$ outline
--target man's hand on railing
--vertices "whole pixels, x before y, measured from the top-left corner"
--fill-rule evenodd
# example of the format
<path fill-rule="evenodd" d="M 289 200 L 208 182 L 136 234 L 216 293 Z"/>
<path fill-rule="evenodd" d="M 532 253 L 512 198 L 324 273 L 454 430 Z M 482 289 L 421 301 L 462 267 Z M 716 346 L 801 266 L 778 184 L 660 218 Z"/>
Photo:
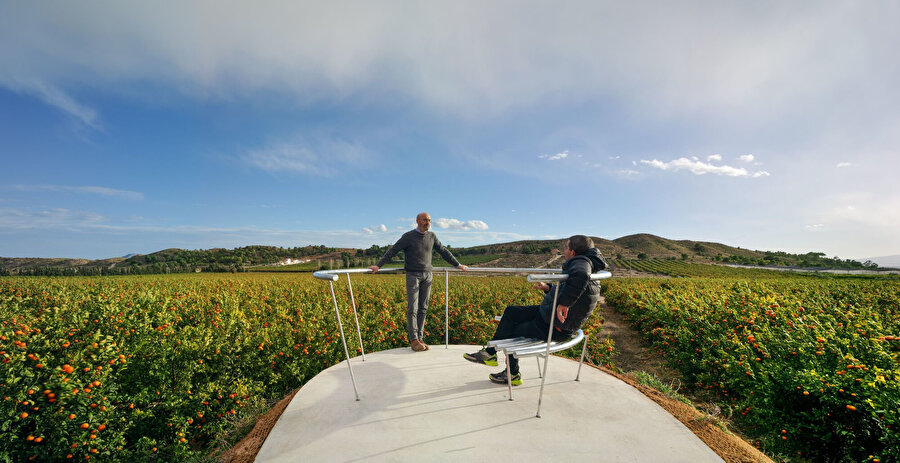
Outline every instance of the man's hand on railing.
<path fill-rule="evenodd" d="M 460 264 L 457 268 L 463 271 L 467 271 L 468 267 L 468 266 Z"/>
<path fill-rule="evenodd" d="M 372 266 L 368 268 L 374 273 L 378 271 L 380 267 L 376 266 Z"/>

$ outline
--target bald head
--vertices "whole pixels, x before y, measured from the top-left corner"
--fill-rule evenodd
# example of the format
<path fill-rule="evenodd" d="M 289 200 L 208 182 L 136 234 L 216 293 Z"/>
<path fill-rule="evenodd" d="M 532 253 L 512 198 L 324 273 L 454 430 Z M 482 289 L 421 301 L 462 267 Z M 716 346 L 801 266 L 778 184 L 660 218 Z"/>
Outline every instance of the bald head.
<path fill-rule="evenodd" d="M 431 219 L 430 215 L 426 212 L 422 212 L 417 215 L 416 219 L 417 229 L 421 232 L 426 232 L 430 229 L 431 223 Z"/>

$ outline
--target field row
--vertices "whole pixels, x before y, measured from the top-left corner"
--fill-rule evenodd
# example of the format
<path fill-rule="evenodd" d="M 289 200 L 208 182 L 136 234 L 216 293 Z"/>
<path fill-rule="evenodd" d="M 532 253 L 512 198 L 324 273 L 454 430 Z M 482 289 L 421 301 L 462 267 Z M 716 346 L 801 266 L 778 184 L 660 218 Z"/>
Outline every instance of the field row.
<path fill-rule="evenodd" d="M 734 278 L 733 277 L 764 279 L 780 278 L 784 277 L 777 272 L 769 270 L 748 268 L 738 268 L 709 264 L 701 264 L 671 259 L 662 259 L 652 258 L 650 259 L 613 259 L 613 265 L 621 269 L 628 269 L 658 275 L 664 275 L 676 277 Z"/>
<path fill-rule="evenodd" d="M 722 405 L 772 454 L 822 461 L 863 461 L 873 457 L 885 462 L 900 453 L 900 285 L 896 281 L 823 279 L 784 277 L 770 280 L 714 279 L 631 279 L 614 281 L 606 293 L 607 302 L 625 312 L 654 348 L 668 358 L 694 387 L 703 388 L 718 396 Z"/>
<path fill-rule="evenodd" d="M 0 282 L 0 426 L 6 438 L 0 441 L 0 461 L 79 459 L 97 458 L 131 461 L 180 461 L 206 455 L 234 435 L 236 428 L 323 369 L 342 360 L 343 352 L 327 284 L 308 275 L 239 274 L 82 278 L 2 278 Z M 540 295 L 521 278 L 451 278 L 450 343 L 481 344 L 491 338 L 495 325 L 490 321 L 508 304 L 538 303 Z M 366 352 L 406 346 L 404 277 L 375 275 L 354 278 L 354 288 Z M 443 279 L 436 279 L 425 340 L 430 343 L 443 343 Z M 343 277 L 337 286 L 346 331 L 355 329 Z M 594 342 L 590 346 L 597 362 L 608 349 Z M 349 349 L 359 352 L 356 336 L 347 333 Z M 593 330 L 600 330 L 598 318 L 589 322 Z"/>

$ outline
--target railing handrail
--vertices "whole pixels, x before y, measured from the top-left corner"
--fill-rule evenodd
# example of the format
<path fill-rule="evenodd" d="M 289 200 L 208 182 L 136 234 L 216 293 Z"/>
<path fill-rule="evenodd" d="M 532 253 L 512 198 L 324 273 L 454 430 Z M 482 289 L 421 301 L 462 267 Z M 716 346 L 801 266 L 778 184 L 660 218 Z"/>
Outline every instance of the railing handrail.
<path fill-rule="evenodd" d="M 504 268 L 482 267 L 467 267 L 466 272 L 505 273 L 536 273 L 540 272 L 547 273 L 561 273 L 561 269 L 539 268 Z M 319 279 L 326 280 L 337 281 L 340 274 L 365 273 L 373 273 L 369 268 L 358 268 L 354 269 L 346 269 L 322 270 L 314 272 L 313 276 Z M 435 267 L 430 271 L 435 272 L 465 272 L 455 267 Z M 375 273 L 388 273 L 404 271 L 405 269 L 400 266 L 395 268 L 381 268 Z"/>
<path fill-rule="evenodd" d="M 356 327 L 363 361 L 365 361 L 365 354 L 357 314 L 357 310 L 349 275 L 354 273 L 359 274 L 366 273 L 388 273 L 404 271 L 404 268 L 391 268 L 385 269 L 379 268 L 378 272 L 372 272 L 369 268 L 322 270 L 313 273 L 313 277 L 328 281 L 331 293 L 338 325 L 357 402 L 359 397 L 352 368 L 333 283 L 338 280 L 341 274 L 347 275 L 348 287 L 350 294 L 350 301 L 356 323 Z M 561 269 L 534 268 L 504 268 L 468 267 L 465 271 L 452 267 L 434 267 L 431 272 L 444 272 L 445 280 L 444 290 L 445 316 L 445 349 L 449 346 L 449 272 L 470 273 L 482 272 L 487 273 L 529 273 L 526 280 L 530 282 L 566 281 L 569 275 L 563 274 Z M 610 278 L 613 274 L 604 270 L 590 275 L 591 280 Z M 547 345 L 550 345 L 555 317 L 551 317 L 550 328 L 548 332 Z M 557 299 L 560 285 L 555 286 L 553 307 L 557 307 Z M 537 417 L 539 417 L 541 399 L 539 397 Z M 541 391 L 541 397 L 543 392 L 544 382 L 542 378 Z M 544 369 L 544 377 L 546 374 L 546 359 Z M 545 354 L 549 358 L 549 349 Z"/>
<path fill-rule="evenodd" d="M 561 275 L 562 269 L 528 268 L 497 268 L 475 267 L 468 267 L 466 272 L 507 273 L 534 273 L 526 277 L 528 282 L 549 281 L 563 281 L 567 279 L 567 275 Z M 370 274 L 374 272 L 367 268 L 353 269 L 321 270 L 313 273 L 314 278 L 330 281 L 337 281 L 340 274 L 365 273 Z M 613 275 L 608 271 L 600 271 L 590 275 L 591 280 L 596 280 L 609 278 Z M 455 267 L 434 267 L 431 272 L 464 272 Z M 403 268 L 390 268 L 386 269 L 379 269 L 376 273 L 390 273 L 403 271 Z"/>

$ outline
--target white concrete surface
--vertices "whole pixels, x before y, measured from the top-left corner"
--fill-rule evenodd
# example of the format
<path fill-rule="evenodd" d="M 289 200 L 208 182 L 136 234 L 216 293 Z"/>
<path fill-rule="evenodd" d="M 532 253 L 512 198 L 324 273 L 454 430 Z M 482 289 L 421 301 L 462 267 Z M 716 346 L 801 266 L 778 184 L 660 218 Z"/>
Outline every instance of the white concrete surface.
<path fill-rule="evenodd" d="M 574 381 L 579 363 L 554 356 L 549 365 L 540 418 L 535 417 L 540 383 L 536 360 L 527 357 L 520 362 L 524 385 L 513 388 L 513 401 L 508 400 L 507 386 L 490 383 L 487 375 L 504 367 L 488 367 L 465 361 L 461 354 L 478 350 L 477 346 L 439 345 L 419 354 L 405 348 L 367 354 L 365 363 L 358 357 L 351 359 L 361 401 L 356 402 L 346 362 L 335 365 L 310 380 L 295 396 L 271 432 L 257 456 L 257 462 L 335 462 L 377 461 L 418 462 L 453 461 L 484 462 L 579 461 L 606 462 L 722 462 L 704 443 L 657 404 L 627 384 L 596 369 L 584 366 L 579 382 Z"/>

